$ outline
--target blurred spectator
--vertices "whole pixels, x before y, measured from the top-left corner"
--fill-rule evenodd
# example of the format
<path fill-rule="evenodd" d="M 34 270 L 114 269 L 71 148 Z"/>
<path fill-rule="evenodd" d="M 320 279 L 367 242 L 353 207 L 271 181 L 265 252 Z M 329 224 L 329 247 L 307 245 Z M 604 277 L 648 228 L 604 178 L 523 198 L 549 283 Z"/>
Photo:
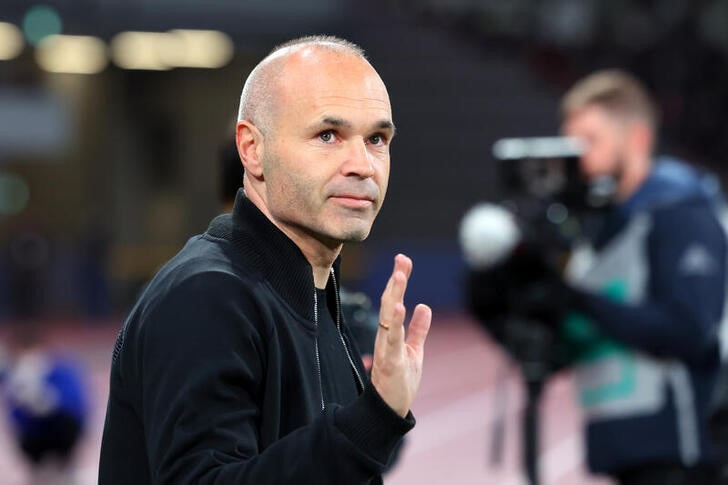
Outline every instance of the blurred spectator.
<path fill-rule="evenodd" d="M 31 465 L 31 483 L 41 485 L 58 484 L 68 485 L 76 483 L 72 466 L 73 451 L 81 436 L 86 423 L 87 405 L 80 368 L 71 358 L 48 351 L 42 344 L 37 328 L 28 321 L 19 328 L 18 349 L 10 363 L 3 384 L 4 395 L 11 425 L 20 449 Z"/>

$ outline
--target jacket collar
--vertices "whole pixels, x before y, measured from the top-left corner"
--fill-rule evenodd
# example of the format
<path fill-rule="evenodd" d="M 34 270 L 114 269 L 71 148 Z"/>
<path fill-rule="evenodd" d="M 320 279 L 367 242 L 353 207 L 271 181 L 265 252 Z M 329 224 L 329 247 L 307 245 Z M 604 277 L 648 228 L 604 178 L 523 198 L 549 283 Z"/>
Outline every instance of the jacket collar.
<path fill-rule="evenodd" d="M 251 267 L 268 281 L 276 292 L 283 297 L 295 311 L 308 320 L 314 320 L 314 294 L 315 290 L 312 268 L 297 245 L 281 231 L 245 196 L 243 190 L 239 189 L 231 216 L 227 215 L 219 216 L 212 221 L 206 233 L 212 236 L 229 240 L 243 257 L 245 267 Z M 339 279 L 339 270 L 340 256 L 334 262 L 334 270 L 337 282 Z M 332 282 L 330 277 L 326 290 L 331 288 Z"/>

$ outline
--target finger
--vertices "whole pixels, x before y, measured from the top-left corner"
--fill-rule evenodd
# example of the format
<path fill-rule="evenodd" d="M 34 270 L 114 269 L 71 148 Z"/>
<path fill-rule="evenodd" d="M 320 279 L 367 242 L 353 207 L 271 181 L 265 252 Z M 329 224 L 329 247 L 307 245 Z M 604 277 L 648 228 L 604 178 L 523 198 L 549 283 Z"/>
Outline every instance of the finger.
<path fill-rule="evenodd" d="M 406 290 L 406 284 L 412 271 L 412 260 L 403 254 L 397 254 L 394 259 L 394 266 L 392 274 L 388 283 L 388 286 L 395 302 L 399 301 L 403 301 L 404 293 Z M 396 276 L 400 272 L 404 277 L 404 286 L 401 287 L 397 284 L 400 283 Z"/>
<path fill-rule="evenodd" d="M 397 254 L 394 258 L 394 266 L 392 269 L 392 273 L 387 281 L 387 284 L 382 292 L 382 303 L 384 304 L 386 299 L 391 295 L 394 284 L 394 275 L 398 272 L 404 273 L 406 279 L 412 270 L 412 261 L 406 256 L 402 254 Z M 389 304 L 389 301 L 385 302 Z"/>
<path fill-rule="evenodd" d="M 391 289 L 390 295 L 393 305 L 402 304 L 404 303 L 404 298 L 406 291 L 408 280 L 406 274 L 400 270 L 396 270 L 392 276 L 393 283 Z"/>
<path fill-rule="evenodd" d="M 380 314 L 380 322 L 375 341 L 375 346 L 383 352 L 387 352 L 387 347 L 391 345 L 401 345 L 404 341 L 404 320 L 406 312 L 404 305 L 404 295 L 406 291 L 407 281 L 412 269 L 412 260 L 403 254 L 397 254 L 394 259 L 394 268 L 381 297 Z"/>
<path fill-rule="evenodd" d="M 395 271 L 399 270 L 405 273 L 406 278 L 409 278 L 411 274 L 413 266 L 412 260 L 404 254 L 400 253 L 395 256 Z"/>
<path fill-rule="evenodd" d="M 429 306 L 422 304 L 418 304 L 413 313 L 408 330 L 407 341 L 407 345 L 411 346 L 413 349 L 419 352 L 423 349 L 431 325 L 432 315 L 432 311 Z"/>
<path fill-rule="evenodd" d="M 378 355 L 385 359 L 402 351 L 405 338 L 404 321 L 406 310 L 403 304 L 399 303 L 394 305 L 390 316 L 380 316 L 380 319 L 386 320 L 387 329 L 380 325 L 375 338 L 375 346 L 374 351 L 375 361 Z"/>
<path fill-rule="evenodd" d="M 404 326 L 404 320 L 406 312 L 405 306 L 401 303 L 397 303 L 394 307 L 392 322 L 389 326 L 389 330 L 385 330 L 387 345 L 395 351 L 399 350 L 400 346 L 403 344 L 405 335 Z"/>
<path fill-rule="evenodd" d="M 411 260 L 405 256 L 398 254 L 395 258 L 393 272 L 382 295 L 380 309 L 380 320 L 387 326 L 394 323 L 394 308 L 397 303 L 403 303 L 407 285 L 407 274 L 411 272 Z"/>
<path fill-rule="evenodd" d="M 391 311 L 385 313 L 384 311 L 380 312 L 380 322 L 382 323 L 377 330 L 375 341 L 375 358 L 378 353 L 385 355 L 397 350 L 404 342 L 405 331 L 404 330 L 404 321 L 406 310 L 402 303 L 393 304 Z M 385 329 L 383 325 L 387 325 Z"/>

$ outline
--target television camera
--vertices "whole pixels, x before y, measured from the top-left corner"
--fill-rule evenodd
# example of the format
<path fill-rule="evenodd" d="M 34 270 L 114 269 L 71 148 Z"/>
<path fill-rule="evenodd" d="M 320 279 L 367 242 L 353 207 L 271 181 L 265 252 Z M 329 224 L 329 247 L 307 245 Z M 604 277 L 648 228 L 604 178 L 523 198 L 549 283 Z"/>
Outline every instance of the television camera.
<path fill-rule="evenodd" d="M 560 336 L 560 324 L 569 308 L 574 294 L 562 279 L 562 271 L 571 250 L 579 240 L 590 237 L 599 229 L 602 213 L 611 206 L 616 185 L 611 178 L 585 179 L 580 174 L 579 159 L 586 147 L 581 140 L 565 137 L 511 138 L 498 140 L 493 146 L 496 174 L 502 194 L 498 202 L 482 203 L 472 208 L 463 219 L 460 230 L 460 239 L 464 257 L 469 268 L 466 285 L 467 302 L 471 311 L 486 329 L 516 361 L 522 370 L 528 397 L 524 418 L 524 453 L 526 472 L 531 484 L 538 484 L 537 461 L 537 406 L 547 377 L 568 363 L 567 348 Z"/>

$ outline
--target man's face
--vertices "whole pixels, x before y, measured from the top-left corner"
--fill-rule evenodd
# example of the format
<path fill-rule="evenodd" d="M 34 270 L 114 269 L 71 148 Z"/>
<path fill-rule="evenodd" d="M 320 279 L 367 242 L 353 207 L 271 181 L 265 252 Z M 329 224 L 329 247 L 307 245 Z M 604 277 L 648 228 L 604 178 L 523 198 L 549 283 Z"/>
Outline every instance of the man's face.
<path fill-rule="evenodd" d="M 625 156 L 626 145 L 625 126 L 614 118 L 603 108 L 597 105 L 588 105 L 571 114 L 564 120 L 563 129 L 564 134 L 582 139 L 587 145 L 585 154 L 581 158 L 581 170 L 583 175 L 589 179 L 600 176 L 609 175 L 618 175 Z"/>
<path fill-rule="evenodd" d="M 356 56 L 313 49 L 305 49 L 288 59 L 284 74 L 278 85 L 272 119 L 264 140 L 263 167 L 267 208 L 277 224 L 304 237 L 311 237 L 331 247 L 347 241 L 360 241 L 367 237 L 385 196 L 389 172 L 389 144 L 394 133 L 389 98 L 384 84 L 371 66 Z"/>

